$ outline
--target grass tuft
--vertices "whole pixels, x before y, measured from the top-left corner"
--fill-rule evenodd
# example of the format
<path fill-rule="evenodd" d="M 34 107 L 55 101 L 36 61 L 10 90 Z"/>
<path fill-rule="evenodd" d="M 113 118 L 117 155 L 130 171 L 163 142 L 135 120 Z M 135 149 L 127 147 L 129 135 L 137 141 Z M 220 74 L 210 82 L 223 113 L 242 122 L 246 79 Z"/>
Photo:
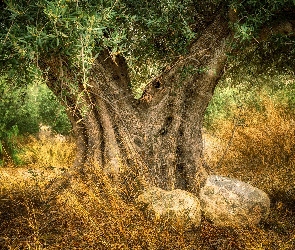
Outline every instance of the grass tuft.
<path fill-rule="evenodd" d="M 28 136 L 20 141 L 20 146 L 22 149 L 18 156 L 23 163 L 27 166 L 35 168 L 64 168 L 66 169 L 73 164 L 75 154 L 76 150 L 76 146 L 74 141 L 71 137 L 67 137 L 55 134 L 49 130 L 47 131 L 43 131 L 39 133 L 38 137 Z"/>

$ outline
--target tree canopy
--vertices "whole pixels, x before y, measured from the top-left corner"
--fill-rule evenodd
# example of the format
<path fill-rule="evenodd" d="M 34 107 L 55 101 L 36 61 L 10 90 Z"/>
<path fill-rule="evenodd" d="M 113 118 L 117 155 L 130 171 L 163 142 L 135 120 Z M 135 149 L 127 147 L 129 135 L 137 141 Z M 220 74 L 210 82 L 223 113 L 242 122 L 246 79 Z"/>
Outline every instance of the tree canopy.
<path fill-rule="evenodd" d="M 85 0 L 67 0 L 9 1 L 3 0 L 1 4 L 0 17 L 0 31 L 1 73 L 21 82 L 26 82 L 33 80 L 47 70 L 39 66 L 45 58 L 55 55 L 65 58 L 71 69 L 77 71 L 77 75 L 86 85 L 89 73 L 97 54 L 103 49 L 108 49 L 113 56 L 122 55 L 127 59 L 131 75 L 134 79 L 144 81 L 155 74 L 169 62 L 176 60 L 180 56 L 185 54 L 192 41 L 196 39 L 213 19 L 218 15 L 229 16 L 236 39 L 234 46 L 240 48 L 242 41 L 244 46 L 248 45 L 243 58 L 243 63 L 252 62 L 256 65 L 271 66 L 278 65 L 282 69 L 290 68 L 291 63 L 294 59 L 295 51 L 294 38 L 281 36 L 285 33 L 293 32 L 292 28 L 295 5 L 294 0 L 248 0 L 244 1 L 236 0 L 221 1 L 215 0 L 200 1 L 192 0 L 137 1 L 131 0 L 103 0 L 99 1 Z M 271 41 L 266 40 L 271 33 L 280 34 Z"/>

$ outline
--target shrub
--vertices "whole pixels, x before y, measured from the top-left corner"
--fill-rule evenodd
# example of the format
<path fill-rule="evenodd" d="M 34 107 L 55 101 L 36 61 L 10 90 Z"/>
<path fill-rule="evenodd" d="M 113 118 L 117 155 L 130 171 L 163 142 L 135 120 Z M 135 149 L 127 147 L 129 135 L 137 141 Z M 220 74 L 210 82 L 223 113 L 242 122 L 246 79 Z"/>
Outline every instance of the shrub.
<path fill-rule="evenodd" d="M 36 134 L 39 130 L 39 126 L 41 123 L 52 126 L 53 130 L 59 133 L 66 134 L 70 132 L 71 126 L 69 121 L 66 116 L 64 108 L 59 104 L 57 100 L 45 85 L 31 85 L 21 88 L 6 81 L 5 77 L 0 77 L 0 93 L 1 97 L 0 102 L 0 165 L 11 163 L 18 164 L 22 163 L 18 155 L 22 151 L 16 139 L 20 136 L 28 134 Z"/>

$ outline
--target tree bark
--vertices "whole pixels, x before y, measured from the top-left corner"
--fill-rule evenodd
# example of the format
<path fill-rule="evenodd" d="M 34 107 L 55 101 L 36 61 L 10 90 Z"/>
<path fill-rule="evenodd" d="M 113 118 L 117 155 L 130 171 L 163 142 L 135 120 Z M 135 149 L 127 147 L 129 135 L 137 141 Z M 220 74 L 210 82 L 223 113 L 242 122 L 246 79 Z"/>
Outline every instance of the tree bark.
<path fill-rule="evenodd" d="M 152 184 L 168 190 L 178 188 L 193 191 L 197 191 L 206 176 L 203 159 L 202 132 L 203 117 L 216 85 L 222 73 L 226 60 L 226 52 L 229 46 L 225 41 L 229 36 L 229 30 L 227 21 L 218 16 L 213 23 L 205 29 L 201 36 L 192 45 L 188 54 L 169 66 L 155 79 L 148 84 L 140 100 L 135 100 L 129 87 L 128 67 L 125 61 L 121 56 L 111 57 L 107 50 L 103 51 L 93 66 L 87 87 L 76 79 L 67 68 L 65 60 L 56 57 L 47 60 L 44 67 L 49 68 L 48 79 L 48 85 L 56 95 L 61 97 L 66 106 L 77 137 L 78 153 L 75 166 L 81 173 L 87 162 L 95 162 L 111 175 L 117 176 L 124 165 L 132 165 L 137 167 L 139 171 Z M 70 86 L 70 82 L 78 82 L 75 91 Z"/>

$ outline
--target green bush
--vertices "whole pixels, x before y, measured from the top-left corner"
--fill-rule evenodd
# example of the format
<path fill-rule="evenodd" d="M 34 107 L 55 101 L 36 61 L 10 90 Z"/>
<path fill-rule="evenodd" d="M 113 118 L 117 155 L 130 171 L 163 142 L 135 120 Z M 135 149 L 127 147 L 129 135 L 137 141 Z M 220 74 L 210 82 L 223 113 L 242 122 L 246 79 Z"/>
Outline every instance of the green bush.
<path fill-rule="evenodd" d="M 294 114 L 295 100 L 295 83 L 293 75 L 285 75 L 269 76 L 265 74 L 262 75 L 245 76 L 239 81 L 235 81 L 230 78 L 223 79 L 217 87 L 213 97 L 206 111 L 204 119 L 204 127 L 209 130 L 213 131 L 216 126 L 213 125 L 224 120 L 240 120 L 239 113 L 235 112 L 240 109 L 240 115 L 246 110 L 251 110 L 264 114 L 268 108 L 265 104 L 265 97 L 267 97 L 279 107 L 283 108 L 285 113 Z"/>
<path fill-rule="evenodd" d="M 66 114 L 65 107 L 62 106 L 58 101 L 55 95 L 48 89 L 46 85 L 39 85 L 41 86 L 36 86 L 32 89 L 37 89 L 37 102 L 38 110 L 39 122 L 45 125 L 50 126 L 53 131 L 57 133 L 65 135 L 70 133 L 69 132 L 71 131 L 72 127 L 70 122 Z"/>
<path fill-rule="evenodd" d="M 36 134 L 39 130 L 40 123 L 50 126 L 56 133 L 67 134 L 71 129 L 71 125 L 65 113 L 65 109 L 58 102 L 56 98 L 46 86 L 41 84 L 39 85 L 32 85 L 21 88 L 12 84 L 8 84 L 6 79 L 3 76 L 0 80 L 0 162 L 0 166 L 11 159 L 14 164 L 21 164 L 18 155 L 21 149 L 17 143 L 17 137 L 27 134 Z"/>

